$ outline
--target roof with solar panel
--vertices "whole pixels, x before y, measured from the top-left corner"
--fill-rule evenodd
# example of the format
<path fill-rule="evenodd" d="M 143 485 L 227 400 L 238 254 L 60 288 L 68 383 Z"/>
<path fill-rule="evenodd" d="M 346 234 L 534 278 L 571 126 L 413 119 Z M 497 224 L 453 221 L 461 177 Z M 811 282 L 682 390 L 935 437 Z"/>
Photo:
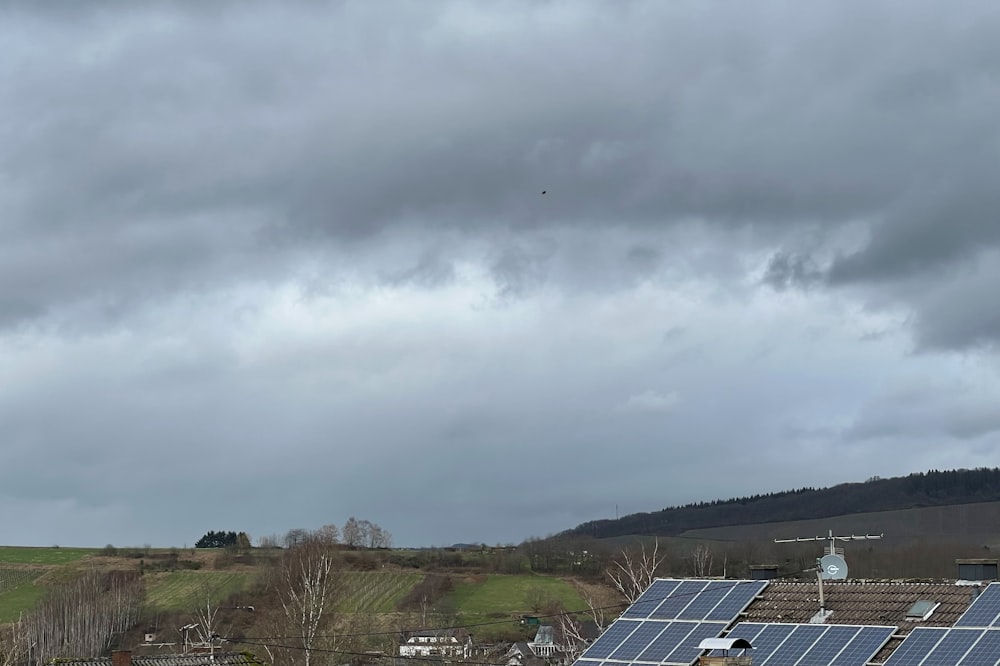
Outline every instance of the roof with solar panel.
<path fill-rule="evenodd" d="M 818 584 L 814 582 L 690 579 L 658 579 L 577 659 L 576 666 L 692 666 L 700 661 L 705 665 L 817 666 L 1000 666 L 1000 583 L 982 584 L 905 581 L 872 581 L 830 580 L 823 583 L 826 611 L 819 613 Z M 719 638 L 735 644 L 751 643 L 752 649 L 721 650 Z"/>

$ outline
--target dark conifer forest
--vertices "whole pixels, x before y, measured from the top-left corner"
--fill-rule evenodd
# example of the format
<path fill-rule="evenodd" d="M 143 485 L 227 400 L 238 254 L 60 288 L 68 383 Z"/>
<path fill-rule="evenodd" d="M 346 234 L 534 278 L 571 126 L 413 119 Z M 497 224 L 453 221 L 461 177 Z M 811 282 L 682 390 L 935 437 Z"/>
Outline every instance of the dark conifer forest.
<path fill-rule="evenodd" d="M 848 514 L 983 502 L 1000 501 L 1000 468 L 978 468 L 943 471 L 932 470 L 894 478 L 873 477 L 864 482 L 841 484 L 826 488 L 803 487 L 799 489 L 670 507 L 654 512 L 632 514 L 616 519 L 597 520 L 584 523 L 563 534 L 604 538 L 631 535 L 677 536 L 689 530 L 734 525 L 814 519 Z"/>

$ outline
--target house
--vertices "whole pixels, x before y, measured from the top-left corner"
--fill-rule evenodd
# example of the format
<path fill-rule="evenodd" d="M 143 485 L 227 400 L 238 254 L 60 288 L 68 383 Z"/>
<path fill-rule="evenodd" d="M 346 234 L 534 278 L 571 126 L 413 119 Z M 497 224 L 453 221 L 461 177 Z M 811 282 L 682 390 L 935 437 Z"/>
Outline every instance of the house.
<path fill-rule="evenodd" d="M 547 664 L 546 660 L 536 655 L 530 646 L 528 642 L 521 641 L 513 644 L 506 654 L 506 662 L 507 666 L 544 666 Z"/>
<path fill-rule="evenodd" d="M 418 657 L 445 656 L 469 658 L 472 652 L 472 640 L 469 634 L 462 636 L 454 630 L 433 631 L 415 632 L 407 636 L 405 640 L 399 647 L 399 657 Z"/>
<path fill-rule="evenodd" d="M 814 581 L 703 579 L 658 579 L 575 661 L 576 666 L 600 666 L 611 661 L 618 666 L 684 666 L 726 664 L 837 666 L 923 666 L 934 665 L 1000 666 L 1000 583 L 987 584 L 981 581 L 837 580 Z"/>
<path fill-rule="evenodd" d="M 587 645 L 575 645 L 573 640 L 565 636 L 555 627 L 548 625 L 540 625 L 532 641 L 518 642 L 512 645 L 506 654 L 508 666 L 529 666 L 542 663 L 571 663 Z M 598 634 L 596 625 L 592 622 L 588 622 L 581 625 L 580 630 L 586 640 L 596 638 Z"/>

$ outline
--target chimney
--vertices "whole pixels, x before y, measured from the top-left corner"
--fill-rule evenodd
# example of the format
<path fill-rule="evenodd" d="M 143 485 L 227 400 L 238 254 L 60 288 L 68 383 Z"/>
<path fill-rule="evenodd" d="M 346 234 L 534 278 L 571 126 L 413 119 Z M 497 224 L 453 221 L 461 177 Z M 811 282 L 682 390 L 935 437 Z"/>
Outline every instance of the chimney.
<path fill-rule="evenodd" d="M 973 559 L 956 559 L 956 563 L 958 570 L 957 578 L 960 580 L 979 581 L 998 580 L 998 559 L 994 558 L 975 558 Z"/>
<path fill-rule="evenodd" d="M 117 650 L 112 652 L 111 658 L 112 666 L 131 666 L 131 650 Z"/>

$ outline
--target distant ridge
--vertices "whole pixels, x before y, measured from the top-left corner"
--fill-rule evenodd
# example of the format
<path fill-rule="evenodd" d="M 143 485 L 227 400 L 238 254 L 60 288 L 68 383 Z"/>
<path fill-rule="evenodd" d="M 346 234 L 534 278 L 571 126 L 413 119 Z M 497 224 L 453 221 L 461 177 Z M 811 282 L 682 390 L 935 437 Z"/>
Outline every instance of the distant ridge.
<path fill-rule="evenodd" d="M 691 530 L 740 525 L 806 520 L 862 513 L 1000 501 L 1000 468 L 977 468 L 945 471 L 934 470 L 886 479 L 873 477 L 864 482 L 846 483 L 819 489 L 807 487 L 794 490 L 671 507 L 655 512 L 631 514 L 620 518 L 589 521 L 562 533 L 566 536 L 589 536 L 597 538 L 607 538 L 635 535 L 678 536 Z"/>

